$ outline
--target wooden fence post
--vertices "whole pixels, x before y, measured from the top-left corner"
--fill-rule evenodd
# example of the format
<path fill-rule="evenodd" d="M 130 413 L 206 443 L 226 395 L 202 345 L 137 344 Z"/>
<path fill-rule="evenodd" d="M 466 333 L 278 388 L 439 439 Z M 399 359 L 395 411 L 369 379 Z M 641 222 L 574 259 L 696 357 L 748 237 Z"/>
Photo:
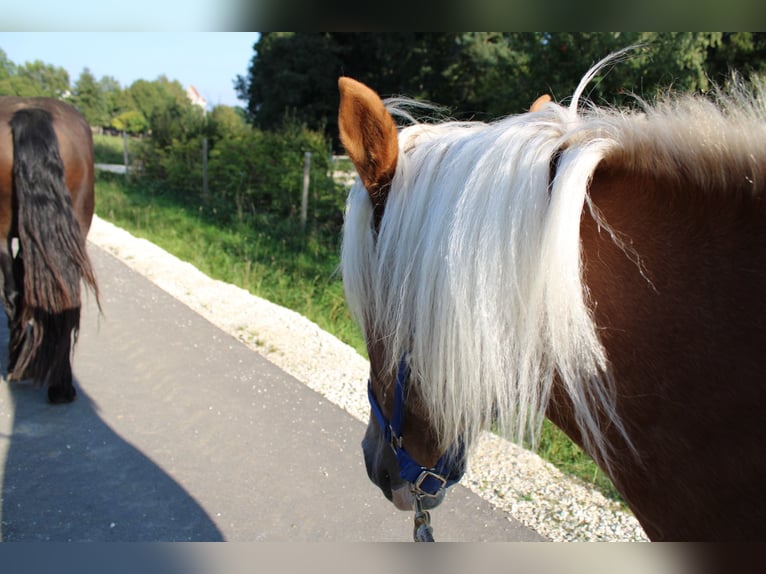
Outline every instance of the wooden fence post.
<path fill-rule="evenodd" d="M 128 143 L 127 134 L 125 130 L 122 131 L 123 147 L 123 155 L 125 171 L 125 178 L 128 179 L 129 169 Z"/>
<path fill-rule="evenodd" d="M 303 230 L 305 231 L 307 217 L 309 184 L 310 180 L 311 152 L 305 152 L 304 157 L 304 163 L 303 186 L 302 192 L 301 215 L 301 225 Z"/>
<path fill-rule="evenodd" d="M 206 137 L 204 137 L 202 143 L 203 176 L 203 189 L 202 193 L 203 201 L 206 205 L 209 201 L 208 173 L 208 141 Z"/>

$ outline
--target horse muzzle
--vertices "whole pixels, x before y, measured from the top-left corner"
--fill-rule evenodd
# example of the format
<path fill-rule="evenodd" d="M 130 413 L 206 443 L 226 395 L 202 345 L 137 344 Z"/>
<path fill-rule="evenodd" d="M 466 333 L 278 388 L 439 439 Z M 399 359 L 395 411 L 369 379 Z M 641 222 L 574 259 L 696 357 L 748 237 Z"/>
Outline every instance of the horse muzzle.
<path fill-rule="evenodd" d="M 371 417 L 364 438 L 361 443 L 368 477 L 382 492 L 386 498 L 394 504 L 400 510 L 411 511 L 415 503 L 415 484 L 403 478 L 396 454 L 390 444 L 386 442 L 374 417 Z M 442 488 L 432 495 L 420 495 L 423 510 L 427 510 L 437 507 L 444 499 L 446 492 L 446 488 Z"/>

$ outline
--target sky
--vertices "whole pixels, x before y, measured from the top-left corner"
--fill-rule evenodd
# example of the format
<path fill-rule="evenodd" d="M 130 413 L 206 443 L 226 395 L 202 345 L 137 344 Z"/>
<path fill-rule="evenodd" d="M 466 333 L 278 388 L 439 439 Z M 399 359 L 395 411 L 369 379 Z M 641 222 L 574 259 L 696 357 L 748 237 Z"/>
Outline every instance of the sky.
<path fill-rule="evenodd" d="M 151 81 L 164 74 L 169 80 L 177 80 L 186 88 L 192 84 L 207 101 L 209 108 L 216 105 L 243 106 L 244 102 L 238 100 L 232 84 L 237 75 L 246 76 L 249 64 L 254 53 L 253 46 L 258 38 L 258 32 L 0 32 L 0 46 L 9 60 L 18 65 L 38 60 L 67 70 L 72 85 L 86 66 L 97 79 L 107 76 L 114 77 L 123 88 L 140 79 Z"/>
<path fill-rule="evenodd" d="M 283 0 L 132 0 L 126 3 L 115 0 L 77 0 L 73 1 L 51 0 L 0 0 L 0 29 L 12 31 L 209 31 L 248 30 L 243 22 L 256 20 L 264 14 L 263 6 L 285 1 Z"/>

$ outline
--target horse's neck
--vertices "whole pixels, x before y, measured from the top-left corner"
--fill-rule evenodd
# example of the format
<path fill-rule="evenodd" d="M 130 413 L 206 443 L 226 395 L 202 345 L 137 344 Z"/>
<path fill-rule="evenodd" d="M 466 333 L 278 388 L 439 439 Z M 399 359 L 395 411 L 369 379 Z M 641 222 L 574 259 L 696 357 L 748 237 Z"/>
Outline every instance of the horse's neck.
<path fill-rule="evenodd" d="M 732 444 L 737 444 L 736 456 L 761 460 L 760 450 L 766 439 L 766 424 L 741 429 L 743 418 L 752 416 L 763 406 L 766 389 L 763 383 L 766 307 L 762 300 L 766 285 L 766 211 L 755 198 L 727 196 L 727 190 L 693 189 L 676 181 L 661 181 L 650 177 L 629 177 L 617 170 L 600 169 L 594 176 L 590 198 L 622 246 L 585 210 L 581 227 L 584 278 L 601 339 L 607 352 L 616 387 L 617 410 L 643 460 L 621 459 L 612 478 L 642 518 L 661 521 L 677 536 L 704 531 L 704 516 L 695 516 L 694 508 L 707 508 L 710 515 L 724 511 L 718 489 L 710 489 L 709 469 L 718 467 L 722 473 L 737 471 L 737 462 L 722 464 L 731 457 Z M 576 439 L 569 409 L 554 389 L 555 406 L 548 410 L 553 419 Z M 664 514 L 663 506 L 688 509 L 677 525 Z M 757 499 L 759 487 L 742 478 L 742 492 Z M 762 463 L 759 477 L 766 473 L 766 461 Z M 609 438 L 620 440 L 614 432 Z"/>

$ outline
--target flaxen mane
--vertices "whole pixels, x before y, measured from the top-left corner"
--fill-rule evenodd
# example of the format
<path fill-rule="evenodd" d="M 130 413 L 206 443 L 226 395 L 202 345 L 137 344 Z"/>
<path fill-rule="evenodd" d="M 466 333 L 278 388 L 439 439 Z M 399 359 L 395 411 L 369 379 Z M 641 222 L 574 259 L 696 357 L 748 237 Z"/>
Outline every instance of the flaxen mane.
<path fill-rule="evenodd" d="M 582 278 L 579 228 L 583 210 L 590 210 L 606 234 L 610 226 L 589 203 L 588 184 L 599 166 L 618 165 L 641 174 L 700 178 L 703 188 L 727 188 L 733 184 L 744 193 L 753 193 L 765 179 L 766 139 L 764 99 L 736 88 L 731 95 L 710 99 L 688 96 L 672 97 L 634 112 L 585 106 L 580 95 L 599 67 L 585 77 L 568 108 L 549 103 L 540 111 L 509 117 L 493 123 L 413 124 L 400 130 L 400 154 L 379 230 L 374 231 L 372 203 L 360 182 L 349 194 L 341 264 L 348 303 L 364 331 L 386 339 L 387 361 L 392 369 L 404 354 L 409 357 L 413 385 L 417 385 L 444 449 L 463 436 L 468 443 L 492 423 L 516 440 L 534 438 L 539 432 L 555 376 L 561 381 L 573 405 L 586 447 L 608 465 L 609 453 L 595 413 L 600 408 L 619 429 L 620 421 L 614 416 L 609 362 L 594 324 Z M 640 267 L 640 257 L 614 233 L 612 237 Z M 684 167 L 692 157 L 694 170 Z"/>

